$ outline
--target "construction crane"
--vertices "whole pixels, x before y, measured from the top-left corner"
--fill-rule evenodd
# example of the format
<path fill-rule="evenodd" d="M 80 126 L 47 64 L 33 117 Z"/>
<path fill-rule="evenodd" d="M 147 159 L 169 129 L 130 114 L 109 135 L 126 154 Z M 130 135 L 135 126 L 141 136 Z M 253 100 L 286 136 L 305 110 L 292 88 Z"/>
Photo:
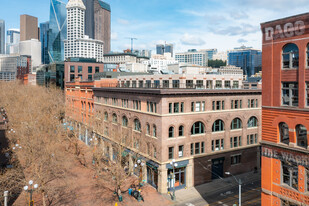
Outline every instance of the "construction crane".
<path fill-rule="evenodd" d="M 131 53 L 133 53 L 133 41 L 138 39 L 133 37 L 132 37 L 128 37 L 126 38 L 131 40 Z"/>

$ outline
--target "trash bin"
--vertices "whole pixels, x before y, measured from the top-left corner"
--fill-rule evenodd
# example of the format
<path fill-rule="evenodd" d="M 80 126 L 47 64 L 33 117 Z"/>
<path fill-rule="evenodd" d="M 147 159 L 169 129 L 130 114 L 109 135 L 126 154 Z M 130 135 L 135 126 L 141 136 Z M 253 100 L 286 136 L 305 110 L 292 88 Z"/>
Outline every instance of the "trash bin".
<path fill-rule="evenodd" d="M 123 198 L 121 194 L 119 197 L 119 202 L 122 202 L 123 200 Z"/>
<path fill-rule="evenodd" d="M 132 193 L 133 189 L 129 188 L 128 191 L 129 195 L 132 196 Z"/>

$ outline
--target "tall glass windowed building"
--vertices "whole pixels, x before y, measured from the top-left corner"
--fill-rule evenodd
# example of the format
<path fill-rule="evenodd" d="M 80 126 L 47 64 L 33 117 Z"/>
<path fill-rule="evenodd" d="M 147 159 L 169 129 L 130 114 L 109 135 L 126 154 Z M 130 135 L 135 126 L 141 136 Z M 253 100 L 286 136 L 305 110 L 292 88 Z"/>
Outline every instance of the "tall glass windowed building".
<path fill-rule="evenodd" d="M 261 51 L 246 47 L 240 47 L 228 52 L 228 64 L 242 68 L 244 72 L 244 75 L 246 75 L 249 77 L 260 71 L 261 71 L 262 63 L 262 53 Z"/>
<path fill-rule="evenodd" d="M 45 22 L 40 24 L 40 32 L 41 48 L 41 54 L 42 64 L 49 64 L 48 44 L 49 34 L 49 22 Z"/>
<path fill-rule="evenodd" d="M 51 0 L 50 7 L 50 12 L 49 31 L 48 48 L 48 52 L 50 63 L 64 61 L 64 41 L 67 37 L 67 20 L 66 22 L 67 16 L 66 5 L 67 1 L 53 0 Z"/>

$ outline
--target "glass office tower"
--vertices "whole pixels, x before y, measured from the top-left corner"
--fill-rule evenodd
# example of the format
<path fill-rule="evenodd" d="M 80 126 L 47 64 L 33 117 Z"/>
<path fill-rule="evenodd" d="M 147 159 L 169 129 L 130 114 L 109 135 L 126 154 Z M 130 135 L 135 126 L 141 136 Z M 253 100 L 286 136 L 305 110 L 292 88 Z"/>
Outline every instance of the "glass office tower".
<path fill-rule="evenodd" d="M 51 0 L 50 7 L 50 11 L 49 32 L 48 47 L 49 53 L 48 51 L 50 63 L 64 61 L 64 41 L 67 37 L 67 14 L 66 5 L 67 1 L 65 2 L 58 0 Z"/>
<path fill-rule="evenodd" d="M 246 47 L 242 47 L 238 48 L 234 48 L 236 49 L 232 51 L 229 51 L 228 56 L 228 64 L 242 68 L 244 72 L 244 74 L 250 77 L 261 70 L 262 62 L 262 53 L 261 51 Z"/>
<path fill-rule="evenodd" d="M 49 22 L 45 22 L 40 24 L 40 32 L 41 48 L 41 54 L 42 64 L 49 64 L 49 60 L 48 47 L 49 31 Z"/>

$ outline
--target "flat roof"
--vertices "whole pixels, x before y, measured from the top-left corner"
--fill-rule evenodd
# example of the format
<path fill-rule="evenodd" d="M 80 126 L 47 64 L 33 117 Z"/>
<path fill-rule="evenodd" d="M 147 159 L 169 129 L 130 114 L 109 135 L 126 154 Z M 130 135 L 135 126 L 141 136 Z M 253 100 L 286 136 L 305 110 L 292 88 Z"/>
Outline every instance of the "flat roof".
<path fill-rule="evenodd" d="M 183 88 L 177 89 L 173 88 L 171 89 L 167 89 L 137 88 L 123 88 L 109 87 L 105 87 L 99 88 L 95 87 L 94 86 L 93 91 L 102 92 L 123 93 L 134 93 L 139 94 L 160 95 L 221 95 L 226 94 L 224 95 L 243 94 L 262 94 L 262 90 L 260 89 L 181 89 Z"/>

